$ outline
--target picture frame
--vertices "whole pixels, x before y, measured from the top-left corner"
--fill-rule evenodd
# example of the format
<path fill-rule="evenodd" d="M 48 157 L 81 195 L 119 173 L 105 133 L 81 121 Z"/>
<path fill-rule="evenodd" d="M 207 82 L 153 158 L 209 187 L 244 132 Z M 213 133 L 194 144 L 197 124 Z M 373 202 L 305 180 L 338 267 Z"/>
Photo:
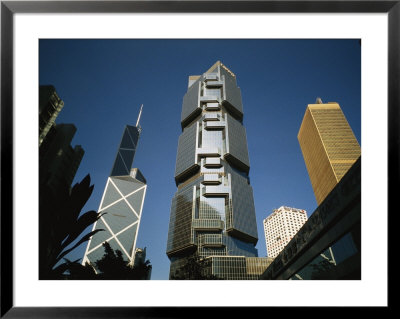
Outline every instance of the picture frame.
<path fill-rule="evenodd" d="M 388 148 L 389 152 L 388 173 L 389 178 L 388 191 L 388 210 L 394 207 L 394 200 L 395 193 L 398 188 L 399 138 L 399 129 L 397 123 L 399 117 L 400 87 L 400 33 L 400 1 L 250 1 L 213 1 L 211 6 L 211 1 L 99 1 L 1 1 L 1 151 L 1 282 L 1 316 L 8 318 L 27 318 L 31 317 L 48 318 L 60 317 L 97 318 L 116 317 L 120 318 L 143 317 L 181 317 L 188 309 L 179 307 L 143 308 L 124 307 L 120 308 L 110 307 L 64 307 L 60 308 L 40 307 L 14 307 L 13 298 L 15 292 L 13 288 L 13 221 L 11 212 L 13 211 L 13 69 L 13 15 L 17 13 L 117 13 L 127 12 L 146 13 L 152 12 L 167 13 L 205 13 L 240 12 L 253 13 L 257 12 L 286 13 L 388 13 Z"/>

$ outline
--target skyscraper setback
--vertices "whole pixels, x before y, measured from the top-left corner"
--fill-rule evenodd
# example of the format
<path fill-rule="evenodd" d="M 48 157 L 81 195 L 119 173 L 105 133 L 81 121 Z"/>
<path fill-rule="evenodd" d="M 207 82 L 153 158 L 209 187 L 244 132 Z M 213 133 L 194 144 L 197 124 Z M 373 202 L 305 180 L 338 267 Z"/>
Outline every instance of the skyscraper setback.
<path fill-rule="evenodd" d="M 133 265 L 135 254 L 136 243 L 143 207 L 144 200 L 147 187 L 146 180 L 138 168 L 131 168 L 136 150 L 141 130 L 139 123 L 142 107 L 135 127 L 126 124 L 111 172 L 108 178 L 101 202 L 99 208 L 99 212 L 104 213 L 100 219 L 94 224 L 93 229 L 104 229 L 92 237 L 88 244 L 82 263 L 90 262 L 94 267 L 96 261 L 102 258 L 104 254 L 104 249 L 101 245 L 106 241 L 109 243 L 112 249 L 121 251 L 124 259 L 130 264 Z"/>
<path fill-rule="evenodd" d="M 316 104 L 309 104 L 306 110 L 298 135 L 298 139 L 303 155 L 318 206 L 322 202 L 331 191 L 360 156 L 361 152 L 360 146 L 355 137 L 338 103 L 332 102 L 324 104 L 319 98 Z"/>
<path fill-rule="evenodd" d="M 178 189 L 172 200 L 167 247 L 167 255 L 171 261 L 170 278 L 185 264 L 186 257 L 195 256 L 208 261 L 209 273 L 225 279 L 256 279 L 257 275 L 262 273 L 266 260 L 258 258 L 255 246 L 258 241 L 256 219 L 252 188 L 248 177 L 250 166 L 247 146 L 246 131 L 242 123 L 243 117 L 243 109 L 240 89 L 237 85 L 235 74 L 218 60 L 211 68 L 202 75 L 189 77 L 188 89 L 183 98 L 181 118 L 182 133 L 179 138 L 175 172 L 175 181 Z"/>

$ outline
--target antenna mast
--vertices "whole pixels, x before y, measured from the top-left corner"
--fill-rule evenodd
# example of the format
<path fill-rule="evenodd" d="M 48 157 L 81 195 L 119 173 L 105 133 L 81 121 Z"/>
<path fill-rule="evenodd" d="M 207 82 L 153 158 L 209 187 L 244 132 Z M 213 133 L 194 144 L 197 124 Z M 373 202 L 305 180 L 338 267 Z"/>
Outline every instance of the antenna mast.
<path fill-rule="evenodd" d="M 143 105 L 142 103 L 139 113 L 136 125 L 136 127 L 138 127 L 141 115 L 143 106 Z"/>

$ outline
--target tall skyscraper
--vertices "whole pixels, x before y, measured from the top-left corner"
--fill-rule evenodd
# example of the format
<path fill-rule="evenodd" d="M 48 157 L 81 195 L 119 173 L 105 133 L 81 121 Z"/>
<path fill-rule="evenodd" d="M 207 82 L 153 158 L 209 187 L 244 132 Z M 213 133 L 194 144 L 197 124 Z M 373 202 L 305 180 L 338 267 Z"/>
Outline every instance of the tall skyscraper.
<path fill-rule="evenodd" d="M 43 141 L 55 122 L 56 118 L 63 107 L 64 103 L 58 95 L 54 86 L 50 85 L 39 86 L 39 145 L 40 147 Z"/>
<path fill-rule="evenodd" d="M 76 127 L 72 124 L 53 124 L 50 130 L 39 149 L 39 180 L 41 185 L 44 184 L 56 194 L 60 188 L 70 187 L 77 171 L 84 154 L 84 151 L 80 144 L 73 147 L 70 144 L 76 132 Z"/>
<path fill-rule="evenodd" d="M 240 88 L 236 85 L 236 75 L 218 60 L 208 71 L 198 76 L 189 76 L 187 93 L 183 97 L 181 120 L 182 133 L 179 138 L 175 171 L 175 179 L 177 191 L 172 199 L 167 247 L 167 255 L 171 261 L 170 278 L 185 264 L 186 257 L 195 256 L 203 260 L 207 259 L 210 273 L 224 279 L 254 279 L 263 272 L 260 268 L 266 268 L 264 259 L 255 260 L 257 253 L 255 246 L 258 240 L 253 193 L 248 176 L 250 168 L 245 128 L 242 123 L 243 117 L 243 109 Z"/>
<path fill-rule="evenodd" d="M 64 189 L 68 189 L 71 185 L 84 154 L 84 151 L 81 145 L 71 146 L 71 142 L 77 130 L 74 124 L 56 124 L 55 121 L 64 104 L 64 103 L 58 95 L 53 85 L 39 86 L 39 184 L 41 188 L 40 194 L 45 200 L 49 196 L 56 198 Z"/>
<path fill-rule="evenodd" d="M 138 233 L 147 186 L 145 178 L 137 168 L 131 168 L 136 150 L 141 130 L 139 123 L 142 107 L 135 127 L 126 124 L 110 175 L 107 180 L 102 199 L 98 211 L 105 214 L 94 224 L 93 229 L 104 229 L 93 236 L 88 243 L 82 264 L 88 262 L 95 267 L 95 262 L 103 257 L 104 253 L 104 249 L 101 245 L 106 241 L 109 243 L 112 249 L 121 251 L 124 258 L 129 264 L 133 265 L 135 256 L 136 241 Z"/>
<path fill-rule="evenodd" d="M 77 130 L 74 124 L 56 124 L 55 121 L 64 104 L 56 92 L 54 86 L 39 86 L 39 177 L 38 175 L 39 196 L 39 279 L 50 279 L 51 276 L 49 267 L 56 247 L 58 243 L 57 234 L 60 236 L 60 224 L 60 215 L 54 212 L 60 213 L 65 206 L 66 201 L 71 190 L 71 186 L 84 154 L 83 148 L 79 145 L 72 147 L 71 142 Z"/>
<path fill-rule="evenodd" d="M 307 214 L 305 210 L 285 206 L 281 206 L 280 208 L 274 210 L 268 217 L 263 220 L 263 221 L 267 252 L 268 257 L 275 258 L 290 241 L 307 220 Z"/>
<path fill-rule="evenodd" d="M 306 110 L 298 135 L 298 139 L 314 192 L 318 206 L 322 202 L 331 191 L 360 156 L 361 152 L 360 146 L 355 137 L 338 103 L 334 102 L 324 104 L 318 98 L 316 104 L 309 104 Z"/>

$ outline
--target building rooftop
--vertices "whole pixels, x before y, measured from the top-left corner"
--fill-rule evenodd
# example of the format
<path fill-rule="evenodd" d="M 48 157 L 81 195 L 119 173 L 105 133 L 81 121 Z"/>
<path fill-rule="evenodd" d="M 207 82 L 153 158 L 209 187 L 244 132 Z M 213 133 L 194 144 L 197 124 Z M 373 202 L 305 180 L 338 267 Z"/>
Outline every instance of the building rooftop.
<path fill-rule="evenodd" d="M 218 67 L 218 65 L 222 67 L 229 73 L 234 77 L 236 77 L 234 73 L 228 68 L 220 61 L 218 60 L 214 65 L 209 68 L 205 73 L 210 73 L 212 69 L 213 70 L 217 65 Z"/>
<path fill-rule="evenodd" d="M 273 209 L 272 213 L 267 217 L 263 220 L 265 221 L 275 215 L 275 213 L 283 211 L 291 211 L 298 212 L 306 214 L 306 211 L 302 209 L 294 208 L 286 206 L 282 206 L 277 209 Z"/>

